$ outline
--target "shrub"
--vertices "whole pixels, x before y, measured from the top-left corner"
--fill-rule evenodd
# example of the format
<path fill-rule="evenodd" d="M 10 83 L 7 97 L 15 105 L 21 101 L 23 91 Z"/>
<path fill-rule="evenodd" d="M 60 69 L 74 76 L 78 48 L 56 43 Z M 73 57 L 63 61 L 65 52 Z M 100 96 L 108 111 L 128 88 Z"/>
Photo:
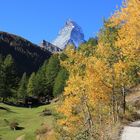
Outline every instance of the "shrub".
<path fill-rule="evenodd" d="M 44 109 L 41 114 L 43 116 L 47 116 L 52 115 L 52 111 L 47 109 Z"/>
<path fill-rule="evenodd" d="M 36 130 L 35 134 L 38 135 L 43 135 L 51 131 L 51 129 L 46 125 L 41 128 Z"/>
<path fill-rule="evenodd" d="M 19 127 L 18 128 L 19 124 L 15 121 L 14 121 L 10 123 L 9 124 L 10 128 L 13 130 L 17 130 Z"/>

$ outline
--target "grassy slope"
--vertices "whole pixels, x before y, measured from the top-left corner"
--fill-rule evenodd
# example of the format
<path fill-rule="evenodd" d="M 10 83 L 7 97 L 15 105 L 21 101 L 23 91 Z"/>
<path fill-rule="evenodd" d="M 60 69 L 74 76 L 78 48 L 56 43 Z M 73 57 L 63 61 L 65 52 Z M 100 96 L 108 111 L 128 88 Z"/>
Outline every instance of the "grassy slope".
<path fill-rule="evenodd" d="M 44 123 L 45 123 L 50 127 L 52 127 L 53 123 L 53 119 L 55 119 L 51 116 L 48 116 L 44 117 L 40 116 L 40 114 L 45 108 L 53 110 L 55 106 L 55 104 L 47 105 L 35 108 L 29 109 L 31 108 L 24 108 L 9 106 L 4 104 L 0 104 L 1 107 L 6 107 L 10 109 L 12 111 L 10 112 L 4 110 L 0 110 L 0 138 L 2 138 L 2 140 L 16 140 L 16 138 L 22 135 L 24 135 L 26 136 L 26 140 L 35 140 L 35 131 L 39 128 L 41 128 L 41 124 Z M 5 119 L 6 119 L 11 122 L 12 121 L 16 121 L 20 124 L 18 125 L 25 128 L 22 130 L 12 131 L 6 124 L 4 120 Z"/>

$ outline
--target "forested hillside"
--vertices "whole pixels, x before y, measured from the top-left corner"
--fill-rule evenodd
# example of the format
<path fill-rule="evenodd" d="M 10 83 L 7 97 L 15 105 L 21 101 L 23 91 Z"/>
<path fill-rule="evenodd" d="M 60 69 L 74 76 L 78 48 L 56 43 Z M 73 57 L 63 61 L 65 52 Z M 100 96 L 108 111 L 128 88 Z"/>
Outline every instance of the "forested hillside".
<path fill-rule="evenodd" d="M 15 35 L 4 32 L 0 32 L 0 54 L 4 56 L 4 57 L 8 55 L 9 54 L 11 54 L 16 64 L 18 69 L 17 69 L 20 76 L 25 72 L 28 74 L 31 74 L 34 70 L 34 72 L 38 70 L 39 68 L 43 63 L 43 62 L 51 56 L 51 52 L 50 52 L 46 50 L 42 49 L 38 46 L 25 39 Z"/>

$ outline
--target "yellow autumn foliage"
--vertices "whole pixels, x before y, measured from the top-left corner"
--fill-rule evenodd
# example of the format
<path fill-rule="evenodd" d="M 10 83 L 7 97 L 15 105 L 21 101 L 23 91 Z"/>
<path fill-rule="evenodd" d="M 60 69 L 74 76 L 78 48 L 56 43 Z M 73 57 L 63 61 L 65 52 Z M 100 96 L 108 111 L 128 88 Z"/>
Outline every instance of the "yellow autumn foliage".
<path fill-rule="evenodd" d="M 61 61 L 61 65 L 66 68 L 69 72 L 69 77 L 63 94 L 62 101 L 57 111 L 63 115 L 57 122 L 62 129 L 66 131 L 64 132 L 71 137 L 71 139 L 75 138 L 79 133 L 83 134 L 88 140 L 93 138 L 102 140 L 107 138 L 105 132 L 108 126 L 110 126 L 118 121 L 119 121 L 119 117 L 122 112 L 125 114 L 126 103 L 125 102 L 126 90 L 135 84 L 139 74 L 140 64 L 140 4 L 140 0 L 127 0 L 123 5 L 121 9 L 115 12 L 115 14 L 110 18 L 108 23 L 106 23 L 105 28 L 99 36 L 97 49 L 93 56 L 86 57 L 79 51 L 69 48 L 66 49 L 65 52 L 68 57 L 65 61 Z M 102 129 L 103 126 L 106 126 L 106 128 Z M 86 136 L 88 131 L 88 138 Z"/>

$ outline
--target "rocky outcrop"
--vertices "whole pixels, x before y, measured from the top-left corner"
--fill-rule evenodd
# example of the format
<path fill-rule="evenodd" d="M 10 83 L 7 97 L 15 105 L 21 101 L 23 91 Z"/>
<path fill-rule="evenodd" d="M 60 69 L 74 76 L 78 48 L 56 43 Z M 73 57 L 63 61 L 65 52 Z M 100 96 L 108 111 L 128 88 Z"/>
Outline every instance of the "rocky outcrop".
<path fill-rule="evenodd" d="M 60 52 L 63 50 L 58 47 L 44 40 L 43 40 L 40 45 L 40 47 L 47 50 L 51 52 L 51 53 Z"/>

